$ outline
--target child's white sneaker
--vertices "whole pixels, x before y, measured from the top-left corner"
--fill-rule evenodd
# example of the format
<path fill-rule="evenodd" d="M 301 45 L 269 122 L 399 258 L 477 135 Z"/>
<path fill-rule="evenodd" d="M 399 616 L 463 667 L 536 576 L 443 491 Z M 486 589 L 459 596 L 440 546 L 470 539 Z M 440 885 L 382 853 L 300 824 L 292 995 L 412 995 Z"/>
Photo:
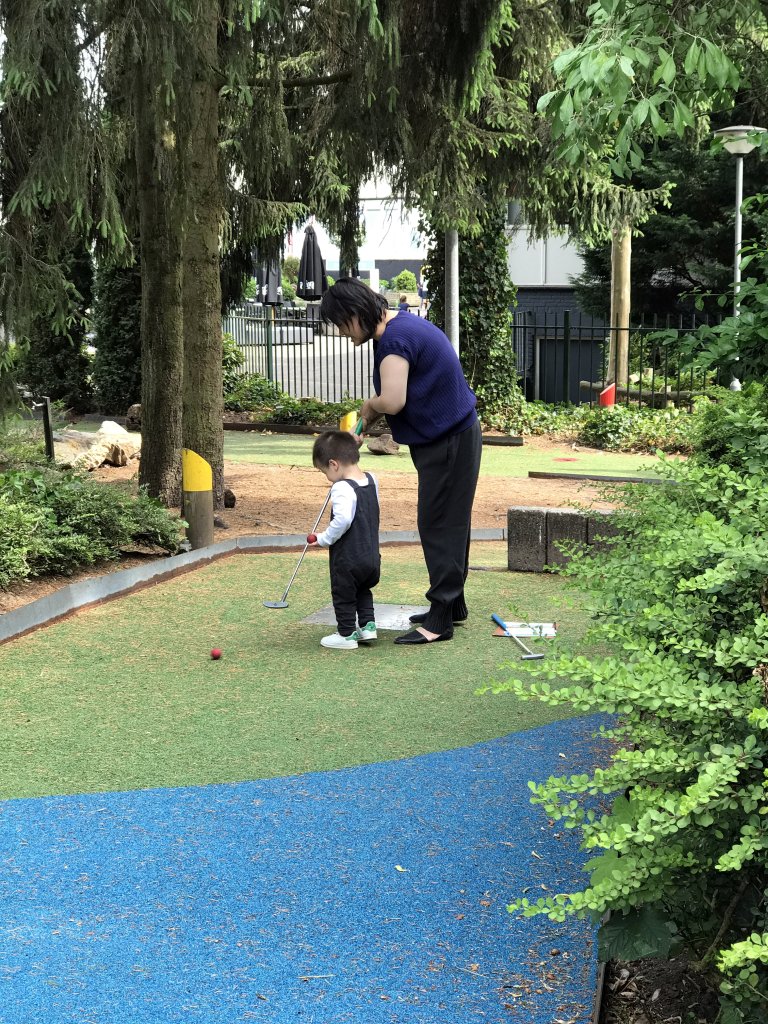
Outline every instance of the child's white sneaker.
<path fill-rule="evenodd" d="M 366 643 L 377 639 L 377 628 L 375 622 L 370 622 L 356 631 L 351 635 L 359 642 Z"/>
<path fill-rule="evenodd" d="M 330 635 L 323 637 L 320 642 L 323 647 L 334 649 L 350 650 L 358 648 L 358 643 L 355 632 L 349 636 L 342 636 L 337 632 Z"/>

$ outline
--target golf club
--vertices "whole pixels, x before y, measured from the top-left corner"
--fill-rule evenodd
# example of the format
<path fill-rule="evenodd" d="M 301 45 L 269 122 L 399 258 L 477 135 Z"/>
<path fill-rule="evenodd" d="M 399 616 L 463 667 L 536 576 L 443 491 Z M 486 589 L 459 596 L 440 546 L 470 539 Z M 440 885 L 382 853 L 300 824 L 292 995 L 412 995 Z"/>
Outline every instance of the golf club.
<path fill-rule="evenodd" d="M 521 660 L 539 660 L 544 659 L 545 653 L 533 653 L 522 640 L 509 631 L 506 624 L 496 613 L 491 615 L 491 619 L 503 630 L 505 635 L 513 639 L 518 646 L 524 651 Z"/>
<path fill-rule="evenodd" d="M 289 591 L 295 579 L 304 557 L 309 546 L 309 541 L 307 540 L 297 564 L 280 601 L 264 601 L 263 605 L 268 608 L 277 609 L 282 609 L 288 607 L 288 603 L 286 599 Z M 320 521 L 331 498 L 331 487 L 328 494 L 312 529 L 308 535 L 315 534 Z M 354 432 L 358 435 L 362 432 L 363 420 L 359 419 Z"/>

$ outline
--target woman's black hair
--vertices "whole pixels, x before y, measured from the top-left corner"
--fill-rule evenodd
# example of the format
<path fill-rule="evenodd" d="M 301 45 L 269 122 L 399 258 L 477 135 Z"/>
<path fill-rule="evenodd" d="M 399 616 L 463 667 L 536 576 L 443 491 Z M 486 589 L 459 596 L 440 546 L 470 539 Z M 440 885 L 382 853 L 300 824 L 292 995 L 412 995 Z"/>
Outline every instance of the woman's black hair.
<path fill-rule="evenodd" d="M 343 278 L 337 282 L 323 295 L 320 307 L 320 314 L 323 321 L 341 327 L 349 324 L 355 316 L 370 339 L 374 334 L 388 308 L 387 300 L 357 278 Z"/>
<path fill-rule="evenodd" d="M 326 469 L 332 459 L 343 465 L 353 465 L 359 462 L 359 451 L 357 443 L 348 431 L 331 430 L 325 432 L 318 436 L 314 443 L 312 452 L 313 464 L 316 468 Z"/>

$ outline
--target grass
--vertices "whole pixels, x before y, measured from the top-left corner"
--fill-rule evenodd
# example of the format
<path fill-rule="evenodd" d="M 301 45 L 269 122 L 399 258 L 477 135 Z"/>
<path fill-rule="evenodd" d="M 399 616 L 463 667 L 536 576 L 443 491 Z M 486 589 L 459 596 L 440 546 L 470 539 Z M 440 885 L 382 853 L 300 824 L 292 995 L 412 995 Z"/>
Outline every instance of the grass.
<path fill-rule="evenodd" d="M 606 475 L 623 474 L 637 474 L 644 467 L 652 472 L 654 465 L 658 460 L 655 456 L 607 452 L 575 451 L 566 443 L 560 447 L 544 452 L 539 448 L 525 447 L 484 446 L 481 471 L 483 476 L 509 477 L 527 477 L 529 470 L 575 472 L 588 474 L 601 473 Z M 311 464 L 311 437 L 299 435 L 267 434 L 237 431 L 225 433 L 225 458 L 233 462 L 267 465 L 291 465 L 306 466 Z M 389 472 L 416 472 L 404 446 L 397 457 L 386 457 L 384 468 Z"/>
<path fill-rule="evenodd" d="M 563 711 L 506 695 L 476 695 L 477 687 L 525 669 L 508 641 L 491 637 L 490 613 L 559 621 L 563 646 L 578 644 L 587 623 L 566 597 L 564 582 L 556 577 L 488 572 L 471 572 L 467 591 L 473 615 L 451 643 L 413 649 L 394 646 L 389 632 L 375 645 L 352 652 L 326 651 L 318 643 L 329 627 L 301 625 L 301 618 L 329 602 L 326 555 L 321 551 L 306 558 L 284 611 L 264 609 L 261 601 L 279 598 L 295 564 L 296 553 L 237 556 L 93 609 L 5 645 L 0 670 L 0 724 L 5 739 L 0 752 L 0 798 L 213 783 L 279 776 L 394 759 L 476 743 L 564 717 Z M 426 577 L 418 548 L 384 548 L 384 572 L 376 600 L 389 603 L 422 604 Z M 502 544 L 476 545 L 472 563 L 488 565 L 501 561 Z M 214 663 L 208 653 L 214 645 L 223 649 L 223 659 Z"/>
<path fill-rule="evenodd" d="M 529 471 L 558 471 L 589 474 L 617 475 L 653 475 L 653 466 L 658 461 L 657 456 L 597 451 L 574 451 L 567 443 L 547 451 L 524 445 L 520 447 L 484 446 L 481 472 L 483 476 L 510 477 L 519 478 L 528 476 Z M 224 439 L 224 456 L 230 462 L 262 465 L 307 466 L 311 464 L 312 437 L 307 435 L 273 434 L 254 431 L 226 431 Z M 384 468 L 389 472 L 415 473 L 406 445 L 402 446 L 399 456 L 386 458 Z M 78 421 L 73 427 L 83 431 L 96 431 L 101 424 L 88 421 Z"/>

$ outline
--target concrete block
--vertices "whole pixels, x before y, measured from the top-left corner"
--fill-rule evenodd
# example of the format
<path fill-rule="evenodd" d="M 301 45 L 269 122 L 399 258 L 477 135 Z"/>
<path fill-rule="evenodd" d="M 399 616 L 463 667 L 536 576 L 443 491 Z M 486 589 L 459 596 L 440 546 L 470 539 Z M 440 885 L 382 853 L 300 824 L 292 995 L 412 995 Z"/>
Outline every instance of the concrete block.
<path fill-rule="evenodd" d="M 547 545 L 546 526 L 547 509 L 543 507 L 513 507 L 508 510 L 507 538 L 508 550 L 508 571 L 542 572 L 545 566 Z"/>
<path fill-rule="evenodd" d="M 546 564 L 550 566 L 564 566 L 569 559 L 559 550 L 558 545 L 563 542 L 574 542 L 587 543 L 587 527 L 585 514 L 574 510 L 566 509 L 548 509 L 546 517 Z"/>
<path fill-rule="evenodd" d="M 607 539 L 617 536 L 618 532 L 613 520 L 613 514 L 612 510 L 600 511 L 594 510 L 589 513 L 587 521 L 587 542 L 589 546 L 598 550 L 608 550 L 610 546 L 606 543 Z"/>

